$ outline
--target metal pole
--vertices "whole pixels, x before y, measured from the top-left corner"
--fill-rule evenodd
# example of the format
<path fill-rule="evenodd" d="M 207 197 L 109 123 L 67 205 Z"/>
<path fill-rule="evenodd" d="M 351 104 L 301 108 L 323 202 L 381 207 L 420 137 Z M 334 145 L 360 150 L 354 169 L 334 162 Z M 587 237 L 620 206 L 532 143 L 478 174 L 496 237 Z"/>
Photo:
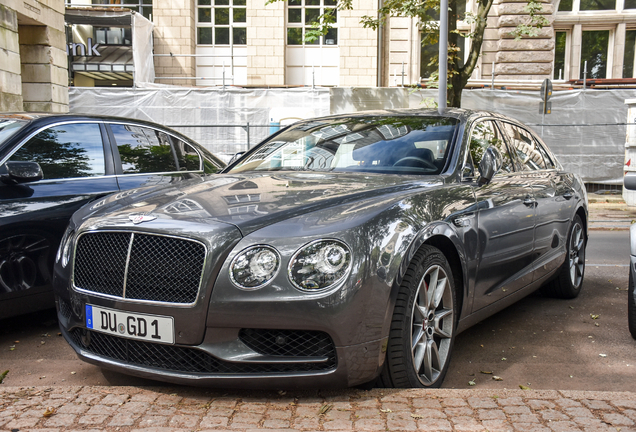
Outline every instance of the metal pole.
<path fill-rule="evenodd" d="M 247 122 L 247 126 L 246 130 L 247 134 L 247 150 L 251 149 L 250 148 L 250 126 L 249 122 Z"/>
<path fill-rule="evenodd" d="M 447 106 L 447 71 L 448 41 L 448 0 L 441 0 L 440 3 L 439 52 L 439 84 L 438 107 L 438 111 L 440 115 L 443 115 Z"/>
<path fill-rule="evenodd" d="M 584 92 L 586 88 L 586 84 L 587 68 L 587 61 L 585 61 L 584 64 L 584 69 L 583 86 L 583 90 Z"/>
<path fill-rule="evenodd" d="M 404 87 L 404 76 L 405 72 L 404 65 L 404 60 L 402 63 L 401 84 L 401 87 Z"/>
<path fill-rule="evenodd" d="M 222 72 L 222 87 L 224 91 L 225 89 L 225 61 L 223 61 Z"/>
<path fill-rule="evenodd" d="M 562 80 L 562 69 L 559 69 L 559 80 Z"/>
<path fill-rule="evenodd" d="M 491 90 L 494 90 L 495 82 L 495 63 L 493 60 L 492 65 L 491 82 Z"/>
<path fill-rule="evenodd" d="M 316 89 L 315 88 L 315 65 L 312 64 L 312 90 Z"/>

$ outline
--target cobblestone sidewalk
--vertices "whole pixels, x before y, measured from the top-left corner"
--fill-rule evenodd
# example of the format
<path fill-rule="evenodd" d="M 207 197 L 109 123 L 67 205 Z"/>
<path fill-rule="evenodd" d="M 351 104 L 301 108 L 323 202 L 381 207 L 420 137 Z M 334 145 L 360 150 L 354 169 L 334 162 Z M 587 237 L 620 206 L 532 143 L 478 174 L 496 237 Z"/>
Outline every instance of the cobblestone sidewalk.
<path fill-rule="evenodd" d="M 300 392 L 250 392 L 238 391 L 224 392 L 177 388 L 96 387 L 0 387 L 0 430 L 19 432 L 111 431 L 126 432 L 178 432 L 211 430 L 252 431 L 257 430 L 282 431 L 298 430 L 307 431 L 337 430 L 374 431 L 561 431 L 636 431 L 636 393 L 560 391 L 506 390 L 356 390 Z"/>

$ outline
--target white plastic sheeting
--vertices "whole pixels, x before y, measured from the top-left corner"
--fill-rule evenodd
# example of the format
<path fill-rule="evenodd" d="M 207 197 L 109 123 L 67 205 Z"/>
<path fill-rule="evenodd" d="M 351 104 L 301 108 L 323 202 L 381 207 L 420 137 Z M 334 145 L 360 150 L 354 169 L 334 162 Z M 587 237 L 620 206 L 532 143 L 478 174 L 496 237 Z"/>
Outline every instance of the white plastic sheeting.
<path fill-rule="evenodd" d="M 258 143 L 270 134 L 270 123 L 273 117 L 278 121 L 282 120 L 280 112 L 286 118 L 295 115 L 299 118 L 329 115 L 330 89 L 318 88 L 280 89 L 204 88 L 191 88 L 177 87 L 149 89 L 117 88 L 91 88 L 69 87 L 69 100 L 70 114 L 85 114 L 110 115 L 151 121 L 171 127 L 200 143 L 213 153 L 227 161 L 234 154 Z M 247 126 L 249 122 L 249 145 Z"/>
<path fill-rule="evenodd" d="M 169 126 L 186 125 L 208 127 L 175 127 L 181 132 L 199 142 L 216 154 L 227 160 L 236 152 L 248 149 L 246 125 L 250 124 L 249 144 L 254 145 L 270 134 L 270 122 L 292 117 L 301 118 L 347 112 L 382 109 L 431 107 L 435 105 L 438 90 L 415 90 L 397 88 L 367 89 L 333 88 L 263 89 L 219 88 L 189 88 L 161 86 L 153 89 L 93 88 L 69 88 L 70 112 L 75 113 L 106 114 L 148 120 Z M 636 90 L 623 89 L 605 90 L 576 90 L 555 92 L 552 97 L 552 114 L 546 115 L 544 127 L 539 111 L 540 91 L 485 90 L 464 90 L 462 100 L 463 107 L 498 112 L 517 119 L 531 126 L 549 145 L 566 169 L 580 174 L 587 183 L 622 184 L 626 134 L 627 107 L 624 103 L 625 99 L 636 98 Z"/>
<path fill-rule="evenodd" d="M 134 75 L 134 79 L 135 85 L 141 85 L 155 81 L 155 75 L 153 57 L 153 45 L 152 32 L 154 27 L 153 23 L 138 13 L 133 12 L 132 17 L 132 35 Z"/>

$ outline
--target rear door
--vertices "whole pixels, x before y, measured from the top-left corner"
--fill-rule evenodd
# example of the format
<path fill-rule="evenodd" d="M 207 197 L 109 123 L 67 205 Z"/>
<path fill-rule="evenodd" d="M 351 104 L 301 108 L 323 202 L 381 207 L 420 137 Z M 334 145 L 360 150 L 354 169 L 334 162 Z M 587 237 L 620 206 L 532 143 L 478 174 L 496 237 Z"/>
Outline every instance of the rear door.
<path fill-rule="evenodd" d="M 532 262 L 535 217 L 534 208 L 533 191 L 523 173 L 516 171 L 503 135 L 495 120 L 481 119 L 472 125 L 469 144 L 470 153 L 474 166 L 478 165 L 486 149 L 491 146 L 496 147 L 502 157 L 503 164 L 500 170 L 488 184 L 474 187 L 478 209 L 478 230 L 480 250 L 475 285 L 473 312 L 483 308 L 531 283 L 533 275 Z"/>
<path fill-rule="evenodd" d="M 571 174 L 560 172 L 539 140 L 531 131 L 517 124 L 502 121 L 503 128 L 509 138 L 510 147 L 517 167 L 522 172 L 526 173 L 536 202 L 536 216 L 535 239 L 533 258 L 535 262 L 535 279 L 542 277 L 558 267 L 563 261 L 566 249 L 565 244 L 571 219 L 575 209 L 573 199 L 574 193 L 572 187 L 573 179 Z"/>
<path fill-rule="evenodd" d="M 8 310 L 12 315 L 33 309 L 29 299 L 21 298 L 49 291 L 53 260 L 60 241 L 72 214 L 84 204 L 104 195 L 119 190 L 114 174 L 112 156 L 109 146 L 104 146 L 105 128 L 100 122 L 69 122 L 49 126 L 20 143 L 8 160 L 38 162 L 45 176 L 42 180 L 18 185 L 0 183 L 0 268 L 0 309 Z M 53 306 L 51 293 L 49 306 Z"/>

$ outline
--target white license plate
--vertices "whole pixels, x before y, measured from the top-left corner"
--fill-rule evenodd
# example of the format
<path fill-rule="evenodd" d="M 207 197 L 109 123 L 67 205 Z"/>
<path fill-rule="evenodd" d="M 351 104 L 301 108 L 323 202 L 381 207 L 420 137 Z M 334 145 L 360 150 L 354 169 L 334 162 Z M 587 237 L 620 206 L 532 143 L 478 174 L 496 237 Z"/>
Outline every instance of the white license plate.
<path fill-rule="evenodd" d="M 174 322 L 173 317 L 136 313 L 105 308 L 92 305 L 86 303 L 86 325 L 89 329 L 118 336 L 135 339 L 166 343 L 174 343 Z"/>

